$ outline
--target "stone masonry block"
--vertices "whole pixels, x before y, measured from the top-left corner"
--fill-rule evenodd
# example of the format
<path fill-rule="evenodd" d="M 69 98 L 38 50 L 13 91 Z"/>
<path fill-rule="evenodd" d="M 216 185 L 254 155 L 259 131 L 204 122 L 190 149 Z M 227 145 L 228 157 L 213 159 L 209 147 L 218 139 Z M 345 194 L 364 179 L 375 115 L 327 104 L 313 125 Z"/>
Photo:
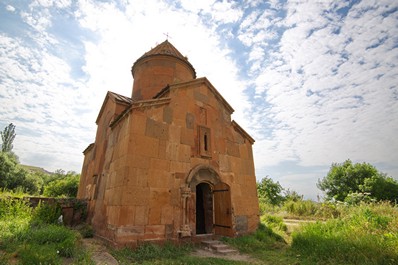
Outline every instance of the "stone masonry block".
<path fill-rule="evenodd" d="M 167 141 L 163 140 L 159 140 L 158 154 L 158 158 L 161 159 L 166 159 L 167 155 Z"/>
<path fill-rule="evenodd" d="M 173 207 L 170 205 L 164 205 L 166 206 L 162 207 L 161 220 L 161 224 L 172 224 L 173 222 L 173 216 L 174 218 L 173 211 Z"/>
<path fill-rule="evenodd" d="M 143 206 L 138 206 L 136 207 L 135 216 L 135 225 L 140 226 L 146 225 L 147 224 L 149 208 L 145 205 Z"/>
<path fill-rule="evenodd" d="M 165 140 L 169 139 L 169 127 L 167 124 L 153 120 L 148 118 L 146 124 L 145 135 L 155 138 L 163 140 Z"/>
<path fill-rule="evenodd" d="M 163 170 L 168 171 L 170 170 L 170 161 L 168 160 L 163 159 L 151 158 L 150 167 L 150 168 L 155 169 Z"/>
<path fill-rule="evenodd" d="M 248 228 L 248 220 L 247 216 L 243 215 L 240 215 L 235 217 L 236 231 L 239 233 L 243 233 L 247 232 Z"/>
<path fill-rule="evenodd" d="M 152 157 L 157 157 L 158 155 L 159 140 L 155 138 L 141 135 L 133 134 L 132 134 L 130 138 L 130 142 L 129 151 L 130 154 L 139 154 L 143 156 Z"/>
<path fill-rule="evenodd" d="M 155 207 L 161 205 L 161 206 L 165 206 L 170 205 L 170 193 L 168 188 L 150 188 L 150 202 L 149 204 L 151 207 Z"/>
<path fill-rule="evenodd" d="M 116 187 L 110 190 L 111 195 L 110 196 L 109 205 L 118 206 L 122 205 L 121 204 L 123 191 L 123 187 L 121 185 L 120 187 Z"/>
<path fill-rule="evenodd" d="M 191 146 L 187 145 L 184 145 L 182 144 L 178 146 L 178 161 L 189 163 L 190 162 L 191 154 Z"/>
<path fill-rule="evenodd" d="M 108 224 L 113 225 L 117 225 L 119 220 L 120 208 L 122 207 L 118 206 L 108 206 L 107 209 L 107 214 Z"/>
<path fill-rule="evenodd" d="M 163 113 L 163 121 L 167 123 L 167 124 L 171 124 L 173 119 L 173 109 L 168 106 L 166 106 L 165 108 L 164 106 Z"/>
<path fill-rule="evenodd" d="M 189 172 L 189 171 L 191 168 L 191 163 L 175 161 L 171 161 L 170 166 L 170 171 L 171 173 L 182 172 Z"/>
<path fill-rule="evenodd" d="M 145 228 L 145 235 L 154 235 L 163 236 L 165 233 L 165 226 L 163 225 L 147 225 Z"/>
<path fill-rule="evenodd" d="M 159 224 L 159 223 L 161 219 L 162 207 L 160 206 L 151 206 L 149 209 L 148 224 L 150 225 L 154 225 Z"/>
<path fill-rule="evenodd" d="M 166 157 L 167 159 L 177 161 L 178 159 L 178 151 L 179 143 L 169 142 L 168 142 L 166 146 Z"/>
<path fill-rule="evenodd" d="M 179 143 L 180 142 L 181 132 L 181 127 L 177 126 L 169 126 L 169 139 L 167 139 L 171 142 Z"/>
<path fill-rule="evenodd" d="M 129 168 L 128 174 L 127 175 L 124 179 L 123 184 L 123 186 L 137 186 L 138 184 L 138 174 L 135 172 L 139 169 L 135 168 Z M 140 170 L 142 170 L 141 168 Z"/>
<path fill-rule="evenodd" d="M 121 205 L 126 206 L 138 206 L 147 205 L 149 201 L 149 188 L 145 187 L 130 186 L 126 186 L 123 190 L 122 201 Z"/>
<path fill-rule="evenodd" d="M 128 159 L 127 160 L 130 166 L 134 168 L 148 169 L 150 166 L 150 159 L 151 157 L 141 155 L 137 154 L 132 154 L 134 155 L 128 155 Z"/>
<path fill-rule="evenodd" d="M 231 156 L 240 157 L 239 149 L 239 145 L 231 141 L 227 141 L 227 154 Z"/>
<path fill-rule="evenodd" d="M 195 90 L 194 92 L 194 96 L 195 100 L 199 101 L 206 104 L 207 103 L 209 102 L 209 98 L 208 96 L 204 94 L 199 92 L 200 91 Z"/>
<path fill-rule="evenodd" d="M 148 176 L 148 185 L 149 187 L 158 188 L 167 188 L 170 186 L 171 176 L 169 172 L 163 170 L 153 169 L 149 169 Z"/>
<path fill-rule="evenodd" d="M 135 206 L 122 206 L 121 208 L 119 220 L 119 225 L 125 226 L 134 224 L 135 210 Z"/>
<path fill-rule="evenodd" d="M 181 132 L 180 143 L 182 144 L 191 146 L 195 146 L 195 142 L 194 131 L 193 129 L 182 129 Z"/>
<path fill-rule="evenodd" d="M 187 129 L 194 129 L 195 121 L 195 116 L 191 113 L 186 113 L 186 119 L 185 117 L 186 123 L 186 125 L 185 123 Z"/>
<path fill-rule="evenodd" d="M 146 115 L 142 112 L 134 110 L 134 112 L 133 110 L 132 120 L 130 124 L 131 128 L 130 131 L 135 134 L 137 134 L 144 135 L 145 133 L 146 123 L 147 119 Z"/>

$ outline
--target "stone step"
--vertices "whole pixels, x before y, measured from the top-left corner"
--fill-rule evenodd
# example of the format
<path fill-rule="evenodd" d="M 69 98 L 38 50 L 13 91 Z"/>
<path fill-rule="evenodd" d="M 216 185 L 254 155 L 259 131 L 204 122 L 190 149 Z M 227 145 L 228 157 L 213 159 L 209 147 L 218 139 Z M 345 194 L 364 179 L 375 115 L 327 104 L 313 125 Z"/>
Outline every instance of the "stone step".
<path fill-rule="evenodd" d="M 238 254 L 238 251 L 234 249 L 219 249 L 221 250 L 217 250 L 216 253 L 223 255 L 227 255 Z"/>
<path fill-rule="evenodd" d="M 206 248 L 210 248 L 209 249 L 213 246 L 216 245 L 221 244 L 221 241 L 215 240 L 203 240 L 205 241 L 201 241 L 201 245 Z"/>
<path fill-rule="evenodd" d="M 224 244 L 220 244 L 222 243 L 219 244 L 211 245 L 211 248 L 216 251 L 220 250 L 224 250 L 229 248 L 229 246 Z"/>
<path fill-rule="evenodd" d="M 202 241 L 201 244 L 205 249 L 214 253 L 217 254 L 223 255 L 236 254 L 238 253 L 238 251 L 229 247 L 228 245 L 224 244 L 220 241 L 216 240 L 205 240 L 207 241 Z"/>

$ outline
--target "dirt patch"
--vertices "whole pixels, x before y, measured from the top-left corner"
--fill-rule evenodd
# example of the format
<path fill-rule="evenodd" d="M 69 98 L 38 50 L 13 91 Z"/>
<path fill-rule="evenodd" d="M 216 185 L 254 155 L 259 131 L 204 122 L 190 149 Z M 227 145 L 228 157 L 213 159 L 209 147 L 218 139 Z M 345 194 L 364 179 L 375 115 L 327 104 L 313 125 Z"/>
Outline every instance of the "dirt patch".
<path fill-rule="evenodd" d="M 243 254 L 237 253 L 239 254 L 231 254 L 225 255 L 217 254 L 205 249 L 198 248 L 198 249 L 191 253 L 191 256 L 197 257 L 208 258 L 216 258 L 230 260 L 247 262 L 248 263 L 257 264 L 258 262 L 259 261 L 250 256 Z"/>
<path fill-rule="evenodd" d="M 101 240 L 93 238 L 86 238 L 84 239 L 83 240 L 83 245 L 91 254 L 92 262 L 93 260 L 96 265 L 117 265 L 119 264 L 117 260 L 109 253 L 107 248 Z"/>

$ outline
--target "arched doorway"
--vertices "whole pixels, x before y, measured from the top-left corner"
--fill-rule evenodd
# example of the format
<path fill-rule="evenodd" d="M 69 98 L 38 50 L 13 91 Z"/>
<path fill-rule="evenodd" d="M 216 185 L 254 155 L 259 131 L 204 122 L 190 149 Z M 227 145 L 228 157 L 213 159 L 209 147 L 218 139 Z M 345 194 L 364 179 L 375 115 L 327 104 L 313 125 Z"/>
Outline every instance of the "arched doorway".
<path fill-rule="evenodd" d="M 187 186 L 182 188 L 182 223 L 180 232 L 182 236 L 196 235 L 213 233 L 217 235 L 226 236 L 234 236 L 234 231 L 232 223 L 233 214 L 233 210 L 231 202 L 231 190 L 229 185 L 222 182 L 220 176 L 214 168 L 208 165 L 198 165 L 191 170 L 188 175 L 186 181 Z M 194 234 L 192 230 L 196 230 Z"/>
<path fill-rule="evenodd" d="M 213 196 L 211 186 L 207 183 L 199 183 L 196 187 L 196 234 L 209 234 L 213 232 Z"/>

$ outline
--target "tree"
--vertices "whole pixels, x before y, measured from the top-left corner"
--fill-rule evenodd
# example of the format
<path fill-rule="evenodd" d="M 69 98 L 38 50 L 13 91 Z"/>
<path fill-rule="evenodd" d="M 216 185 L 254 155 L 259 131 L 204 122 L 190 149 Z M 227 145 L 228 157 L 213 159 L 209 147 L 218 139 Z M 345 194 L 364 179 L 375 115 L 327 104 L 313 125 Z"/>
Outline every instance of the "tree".
<path fill-rule="evenodd" d="M 326 193 L 326 199 L 331 200 L 344 201 L 347 197 L 349 195 L 356 193 L 370 193 L 369 197 L 378 200 L 394 200 L 394 195 L 397 188 L 398 191 L 398 182 L 391 178 L 386 177 L 384 173 L 379 172 L 375 167 L 367 163 L 358 163 L 354 164 L 349 159 L 340 164 L 336 163 L 333 163 L 326 177 L 321 180 L 318 180 L 317 187 Z"/>
<path fill-rule="evenodd" d="M 13 142 L 15 138 L 16 135 L 15 130 L 15 124 L 14 126 L 11 122 L 9 125 L 5 127 L 5 129 L 1 132 L 0 132 L 2 140 L 2 147 L 1 151 L 3 152 L 7 152 L 8 153 L 12 151 L 13 146 Z"/>
<path fill-rule="evenodd" d="M 377 200 L 388 200 L 393 202 L 398 203 L 398 181 L 390 177 L 388 177 L 384 174 L 379 174 L 381 175 L 371 177 L 365 180 L 363 186 L 362 184 L 360 188 L 363 193 L 369 193 L 371 197 Z"/>
<path fill-rule="evenodd" d="M 78 188 L 80 177 L 80 175 L 72 171 L 68 172 L 65 175 L 65 171 L 57 170 L 55 174 L 55 178 L 46 185 L 45 185 L 43 194 L 46 196 L 55 197 L 75 197 L 77 196 Z"/>
<path fill-rule="evenodd" d="M 262 201 L 268 203 L 272 205 L 280 205 L 284 200 L 284 198 L 282 194 L 283 189 L 279 182 L 275 182 L 270 178 L 267 176 L 262 179 L 258 184 L 257 182 L 257 188 L 258 194 L 260 201 Z"/>
<path fill-rule="evenodd" d="M 30 194 L 38 194 L 40 191 L 40 180 L 32 176 L 24 169 L 20 166 L 15 156 L 11 153 L 4 152 L 0 152 L 0 188 L 8 190 L 16 191 L 17 189 L 21 189 L 26 192 Z"/>

